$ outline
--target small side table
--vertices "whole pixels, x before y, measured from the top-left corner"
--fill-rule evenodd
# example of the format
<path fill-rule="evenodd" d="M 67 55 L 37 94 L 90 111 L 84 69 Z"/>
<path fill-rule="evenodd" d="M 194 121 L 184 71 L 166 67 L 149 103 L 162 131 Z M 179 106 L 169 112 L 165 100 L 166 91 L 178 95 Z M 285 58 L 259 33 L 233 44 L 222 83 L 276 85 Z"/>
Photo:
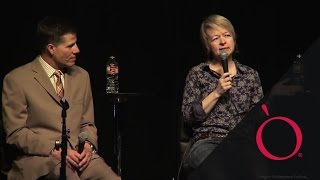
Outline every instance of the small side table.
<path fill-rule="evenodd" d="M 121 134 L 122 134 L 120 126 L 119 109 L 119 105 L 122 103 L 127 102 L 130 98 L 134 97 L 139 96 L 142 94 L 140 93 L 107 93 L 107 98 L 112 101 L 113 105 L 113 119 L 115 120 L 116 124 L 116 147 L 115 149 L 117 158 L 117 172 L 119 176 L 121 176 L 122 160 L 122 138 Z"/>

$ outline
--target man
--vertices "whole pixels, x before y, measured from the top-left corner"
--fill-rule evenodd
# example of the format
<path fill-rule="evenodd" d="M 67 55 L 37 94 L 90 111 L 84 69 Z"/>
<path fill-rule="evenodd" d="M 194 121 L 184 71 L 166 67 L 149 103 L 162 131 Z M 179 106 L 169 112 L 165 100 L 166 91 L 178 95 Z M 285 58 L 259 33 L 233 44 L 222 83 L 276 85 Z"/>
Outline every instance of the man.
<path fill-rule="evenodd" d="M 31 62 L 13 70 L 6 75 L 3 82 L 2 100 L 4 128 L 7 135 L 6 139 L 7 143 L 16 146 L 19 151 L 21 151 L 21 155 L 13 162 L 12 167 L 8 175 L 8 179 L 36 179 L 40 178 L 49 179 L 59 179 L 61 170 L 61 159 L 66 159 L 65 167 L 67 179 L 93 179 L 120 180 L 120 177 L 112 171 L 111 167 L 107 165 L 103 159 L 96 152 L 98 147 L 97 142 L 97 131 L 94 121 L 94 111 L 90 79 L 88 72 L 75 64 L 77 55 L 80 51 L 77 45 L 77 32 L 75 26 L 69 22 L 63 19 L 54 17 L 46 17 L 38 23 L 37 32 L 40 54 Z M 63 150 L 54 143 L 58 140 L 62 142 L 62 124 L 64 118 L 66 123 L 65 126 L 67 133 L 67 149 L 65 154 L 60 152 Z M 77 148 L 78 142 L 78 135 L 83 132 L 87 135 L 83 150 L 78 152 Z M 62 116 L 62 112 L 63 102 L 69 105 L 66 111 L 66 118 Z"/>

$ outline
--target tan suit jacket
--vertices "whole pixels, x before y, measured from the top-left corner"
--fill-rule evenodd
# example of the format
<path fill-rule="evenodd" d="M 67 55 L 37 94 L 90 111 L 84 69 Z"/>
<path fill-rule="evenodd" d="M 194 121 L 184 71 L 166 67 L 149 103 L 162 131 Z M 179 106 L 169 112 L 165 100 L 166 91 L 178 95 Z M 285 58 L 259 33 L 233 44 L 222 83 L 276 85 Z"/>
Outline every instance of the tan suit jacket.
<path fill-rule="evenodd" d="M 3 83 L 2 99 L 4 127 L 7 135 L 7 143 L 17 146 L 24 154 L 15 160 L 12 168 L 8 175 L 9 179 L 25 179 L 32 180 L 47 174 L 52 171 L 59 161 L 50 156 L 50 152 L 54 147 L 55 140 L 61 140 L 62 130 L 62 119 L 61 115 L 62 109 L 59 102 L 59 99 L 51 82 L 40 63 L 37 56 L 32 62 L 17 68 L 8 73 L 5 77 Z M 70 107 L 67 111 L 66 124 L 66 129 L 70 130 L 68 146 L 75 147 L 78 142 L 78 137 L 79 133 L 85 131 L 89 136 L 88 140 L 97 147 L 97 130 L 94 123 L 94 113 L 92 93 L 89 74 L 85 70 L 78 66 L 74 65 L 65 72 L 65 98 L 68 102 Z"/>

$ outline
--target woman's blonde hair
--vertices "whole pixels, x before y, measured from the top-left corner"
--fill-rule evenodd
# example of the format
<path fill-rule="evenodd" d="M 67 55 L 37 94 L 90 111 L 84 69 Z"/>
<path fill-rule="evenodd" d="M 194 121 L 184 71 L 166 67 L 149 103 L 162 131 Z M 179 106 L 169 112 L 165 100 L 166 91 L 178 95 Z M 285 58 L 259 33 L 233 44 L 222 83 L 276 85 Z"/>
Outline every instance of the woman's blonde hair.
<path fill-rule="evenodd" d="M 228 30 L 231 34 L 234 39 L 236 46 L 236 34 L 233 26 L 231 22 L 225 17 L 217 14 L 215 14 L 208 16 L 201 24 L 200 33 L 200 37 L 204 47 L 205 47 L 207 55 L 210 55 L 210 38 L 207 33 L 207 30 L 216 28 L 217 27 L 222 27 Z"/>

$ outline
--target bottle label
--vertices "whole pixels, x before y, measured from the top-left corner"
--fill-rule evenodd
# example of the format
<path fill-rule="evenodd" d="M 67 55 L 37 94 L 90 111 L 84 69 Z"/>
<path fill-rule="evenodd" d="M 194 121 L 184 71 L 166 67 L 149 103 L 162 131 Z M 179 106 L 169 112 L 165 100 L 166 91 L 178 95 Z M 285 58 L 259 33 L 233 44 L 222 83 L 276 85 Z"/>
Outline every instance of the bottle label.
<path fill-rule="evenodd" d="M 107 69 L 106 68 L 107 74 L 117 74 L 118 72 L 118 67 L 114 65 L 111 65 L 106 67 Z"/>

